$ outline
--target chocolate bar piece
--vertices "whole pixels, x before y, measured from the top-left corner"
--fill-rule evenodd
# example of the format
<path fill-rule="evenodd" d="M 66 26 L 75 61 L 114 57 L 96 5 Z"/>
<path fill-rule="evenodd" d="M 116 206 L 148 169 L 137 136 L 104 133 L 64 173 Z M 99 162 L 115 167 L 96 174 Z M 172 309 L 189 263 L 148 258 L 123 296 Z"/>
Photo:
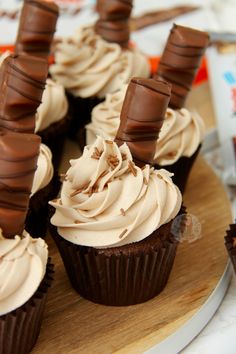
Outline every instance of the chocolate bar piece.
<path fill-rule="evenodd" d="M 47 58 L 49 54 L 52 40 L 56 29 L 56 25 L 59 13 L 58 6 L 52 2 L 48 2 L 40 0 L 25 0 L 24 3 L 21 14 L 19 26 L 18 30 L 18 34 L 15 47 L 15 52 L 19 54 L 27 54 L 40 57 Z"/>
<path fill-rule="evenodd" d="M 160 62 L 157 74 L 157 76 L 162 78 L 173 85 L 172 86 L 170 105 L 171 108 L 178 109 L 183 107 L 187 96 L 190 90 L 202 58 L 209 43 L 209 35 L 205 32 L 177 25 L 174 24 L 169 36 L 163 53 Z"/>
<path fill-rule="evenodd" d="M 99 19 L 95 25 L 95 31 L 104 39 L 109 42 L 117 43 L 123 46 L 127 46 L 129 41 L 130 33 L 130 28 L 129 21 L 132 8 L 133 0 L 98 0 L 97 5 L 97 10 L 99 14 Z"/>
<path fill-rule="evenodd" d="M 22 234 L 24 227 L 25 220 L 28 209 L 29 200 L 38 158 L 41 139 L 40 137 L 34 134 L 21 134 L 0 129 L 0 225 L 4 236 L 10 238 Z"/>
<path fill-rule="evenodd" d="M 156 148 L 156 144 L 165 116 L 166 110 L 169 104 L 171 89 L 169 84 L 162 80 L 158 80 L 141 78 L 133 78 L 128 87 L 121 112 L 120 125 L 116 137 L 116 142 L 120 145 L 126 142 L 129 147 L 135 162 L 137 165 L 142 166 L 147 163 L 152 164 Z"/>
<path fill-rule="evenodd" d="M 33 57 L 22 55 L 9 55 L 4 61 L 0 68 L 0 128 L 18 132 L 33 133 L 35 129 L 35 114 L 37 109 L 40 104 L 48 72 L 48 65 L 46 60 L 41 58 Z"/>

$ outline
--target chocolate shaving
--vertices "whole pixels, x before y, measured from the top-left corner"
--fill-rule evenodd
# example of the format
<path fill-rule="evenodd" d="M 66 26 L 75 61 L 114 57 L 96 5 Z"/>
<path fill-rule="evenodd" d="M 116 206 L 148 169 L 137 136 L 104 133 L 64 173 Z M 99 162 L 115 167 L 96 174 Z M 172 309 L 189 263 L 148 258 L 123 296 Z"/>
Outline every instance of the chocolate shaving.
<path fill-rule="evenodd" d="M 123 231 L 119 236 L 120 239 L 122 239 L 124 235 L 125 235 L 128 230 L 127 229 L 123 230 Z"/>
<path fill-rule="evenodd" d="M 148 185 L 148 182 L 145 176 L 143 180 L 145 185 Z"/>
<path fill-rule="evenodd" d="M 106 143 L 112 145 L 113 145 L 113 141 L 109 140 L 105 140 Z"/>
<path fill-rule="evenodd" d="M 120 210 L 122 215 L 125 216 L 126 215 L 124 209 L 122 207 Z"/>
<path fill-rule="evenodd" d="M 127 155 L 124 153 L 121 154 L 122 160 L 123 161 L 127 160 Z"/>
<path fill-rule="evenodd" d="M 114 169 L 118 166 L 119 162 L 119 160 L 116 155 L 114 155 L 110 154 L 109 156 L 108 154 L 107 161 L 106 159 L 108 165 L 113 169 Z"/>
<path fill-rule="evenodd" d="M 103 152 L 104 151 L 99 151 L 99 150 L 96 146 L 94 149 L 93 155 L 92 153 L 91 158 L 98 160 L 99 160 Z"/>
<path fill-rule="evenodd" d="M 137 175 L 137 171 L 135 167 L 133 166 L 135 166 L 133 162 L 131 161 L 129 161 L 128 164 L 129 169 L 132 174 L 136 177 Z"/>

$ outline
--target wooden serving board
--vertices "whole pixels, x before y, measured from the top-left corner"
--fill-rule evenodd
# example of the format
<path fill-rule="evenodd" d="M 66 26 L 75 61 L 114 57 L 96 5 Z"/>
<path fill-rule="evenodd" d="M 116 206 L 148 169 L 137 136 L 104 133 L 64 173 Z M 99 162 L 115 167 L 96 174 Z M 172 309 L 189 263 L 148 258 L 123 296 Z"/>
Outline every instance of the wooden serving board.
<path fill-rule="evenodd" d="M 55 266 L 55 280 L 49 295 L 44 321 L 40 336 L 33 353 L 44 354 L 112 353 L 116 352 L 129 353 L 141 353 L 167 338 L 188 322 L 203 306 L 216 287 L 225 269 L 227 262 L 227 256 L 224 246 L 224 233 L 232 219 L 230 205 L 223 187 L 218 179 L 203 159 L 199 158 L 193 169 L 184 200 L 189 212 L 198 218 L 202 226 L 202 237 L 191 243 L 185 241 L 180 244 L 172 273 L 165 289 L 159 296 L 143 304 L 127 307 L 114 308 L 98 305 L 83 299 L 71 288 L 60 257 L 52 240 L 48 239 L 50 250 Z"/>

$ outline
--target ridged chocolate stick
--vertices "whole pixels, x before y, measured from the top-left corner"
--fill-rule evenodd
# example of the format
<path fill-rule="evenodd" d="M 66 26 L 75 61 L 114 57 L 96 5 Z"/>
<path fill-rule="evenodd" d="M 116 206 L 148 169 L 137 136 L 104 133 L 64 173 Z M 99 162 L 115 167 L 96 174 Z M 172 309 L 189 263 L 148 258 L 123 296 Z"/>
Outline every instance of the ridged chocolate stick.
<path fill-rule="evenodd" d="M 35 114 L 37 109 L 40 104 L 48 72 L 48 64 L 45 59 L 22 55 L 9 55 L 4 61 L 0 68 L 0 128 L 18 132 L 29 133 L 33 133 L 35 129 Z"/>
<path fill-rule="evenodd" d="M 34 134 L 22 134 L 6 131 L 0 129 L 0 226 L 5 237 L 10 238 L 22 234 L 24 227 L 25 220 L 28 209 L 29 200 L 38 158 L 41 139 L 40 137 Z"/>
<path fill-rule="evenodd" d="M 183 107 L 187 96 L 190 90 L 202 58 L 209 43 L 209 35 L 205 32 L 200 31 L 186 27 L 180 26 L 174 24 L 167 41 L 164 51 L 162 55 L 157 73 L 157 76 L 172 84 L 172 87 L 170 103 L 170 108 L 178 109 Z"/>
<path fill-rule="evenodd" d="M 117 43 L 123 46 L 127 46 L 129 41 L 130 33 L 130 26 L 129 21 L 132 8 L 133 0 L 97 0 L 97 10 L 99 14 L 99 19 L 96 23 L 95 28 L 96 32 L 104 39 L 109 42 Z"/>
<path fill-rule="evenodd" d="M 40 57 L 47 58 L 50 52 L 50 49 L 54 34 L 59 13 L 58 7 L 55 3 L 46 1 L 38 0 L 25 0 L 24 3 L 21 14 L 19 26 L 18 30 L 18 34 L 15 46 L 15 52 L 18 54 L 26 54 Z"/>
<path fill-rule="evenodd" d="M 115 141 L 121 146 L 125 141 L 129 147 L 135 162 L 138 166 L 142 166 L 146 164 L 152 164 L 156 148 L 156 144 L 165 116 L 166 110 L 169 104 L 171 89 L 169 84 L 162 80 L 158 80 L 141 78 L 133 78 L 128 87 L 121 112 L 120 120 L 120 124 Z"/>

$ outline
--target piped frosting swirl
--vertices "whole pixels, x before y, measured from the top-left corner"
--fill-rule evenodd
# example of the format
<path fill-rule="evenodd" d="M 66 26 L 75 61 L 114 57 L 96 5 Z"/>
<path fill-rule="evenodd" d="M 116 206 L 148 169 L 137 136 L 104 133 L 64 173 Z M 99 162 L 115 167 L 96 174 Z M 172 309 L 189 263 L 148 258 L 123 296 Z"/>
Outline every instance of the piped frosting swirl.
<path fill-rule="evenodd" d="M 147 57 L 136 49 L 122 49 L 117 43 L 110 43 L 104 40 L 94 32 L 94 28 L 90 26 L 84 26 L 79 29 L 72 38 L 65 39 L 57 45 L 55 56 L 55 64 L 50 67 L 50 72 L 54 80 L 60 83 L 70 92 L 75 96 L 79 96 L 83 98 L 95 96 L 102 98 L 108 93 L 118 91 L 123 84 L 127 83 L 130 78 L 134 76 L 148 77 L 150 74 L 150 68 Z"/>
<path fill-rule="evenodd" d="M 205 132 L 205 127 L 203 119 L 195 111 L 191 112 L 184 108 L 179 110 L 175 110 L 168 108 L 165 117 L 164 121 L 157 140 L 154 158 L 154 163 L 163 166 L 169 165 L 174 163 L 182 156 L 190 157 L 197 149 L 203 140 Z M 101 137 L 114 140 L 120 124 L 120 114 L 127 88 L 127 85 L 123 85 L 122 89 L 113 94 L 106 95 L 106 99 L 95 107 L 92 112 L 92 122 L 86 126 L 87 132 L 87 144 L 93 144 L 98 134 Z"/>
<path fill-rule="evenodd" d="M 0 316 L 4 315 L 18 308 L 27 302 L 36 291 L 45 275 L 46 267 L 48 256 L 48 249 L 45 241 L 40 238 L 36 239 L 31 238 L 29 234 L 24 231 L 22 236 L 16 236 L 12 239 L 7 239 L 3 237 L 1 230 L 0 231 Z"/>
<path fill-rule="evenodd" d="M 170 178 L 171 174 L 164 170 L 155 170 L 148 165 L 140 168 L 134 164 L 129 148 L 125 143 L 119 147 L 115 142 L 105 140 L 98 137 L 94 144 L 85 148 L 83 154 L 79 159 L 70 161 L 71 165 L 67 173 L 67 178 L 62 187 L 61 198 L 49 203 L 57 209 L 50 222 L 58 228 L 58 233 L 65 239 L 75 244 L 104 248 L 118 246 L 140 241 L 151 234 L 157 228 L 173 219 L 179 211 L 182 199 L 179 191 Z"/>

